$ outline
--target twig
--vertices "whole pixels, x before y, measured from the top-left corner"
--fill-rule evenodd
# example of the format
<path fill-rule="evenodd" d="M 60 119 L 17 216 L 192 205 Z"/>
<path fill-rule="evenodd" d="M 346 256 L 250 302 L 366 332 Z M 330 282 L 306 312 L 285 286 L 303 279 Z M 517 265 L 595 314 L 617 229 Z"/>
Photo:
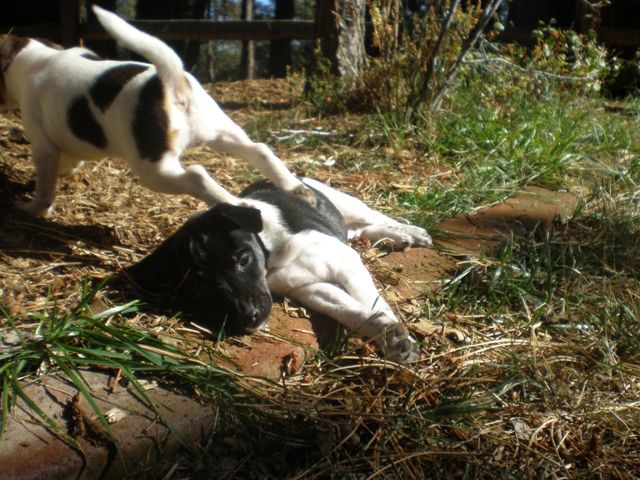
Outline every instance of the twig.
<path fill-rule="evenodd" d="M 324 137 L 335 136 L 340 135 L 336 132 L 329 132 L 314 130 L 296 130 L 284 129 L 277 131 L 270 131 L 270 134 L 279 140 L 285 140 L 293 137 L 297 135 L 320 136 Z M 283 134 L 289 134 L 289 136 L 283 137 L 279 137 L 276 135 Z"/>
<path fill-rule="evenodd" d="M 439 110 L 441 105 L 461 67 L 468 53 L 476 43 L 482 32 L 487 25 L 490 19 L 496 12 L 502 3 L 502 0 L 492 0 L 484 9 L 476 24 L 463 44 L 460 54 L 454 66 L 450 69 L 442 86 L 434 96 L 431 102 L 431 110 Z"/>
<path fill-rule="evenodd" d="M 459 0 L 454 0 L 450 8 L 446 18 L 440 30 L 439 35 L 433 50 L 430 56 L 425 74 L 419 94 L 411 111 L 414 112 L 418 110 L 426 97 L 430 82 L 434 71 L 437 58 L 445 37 L 449 31 L 456 9 L 459 3 Z"/>

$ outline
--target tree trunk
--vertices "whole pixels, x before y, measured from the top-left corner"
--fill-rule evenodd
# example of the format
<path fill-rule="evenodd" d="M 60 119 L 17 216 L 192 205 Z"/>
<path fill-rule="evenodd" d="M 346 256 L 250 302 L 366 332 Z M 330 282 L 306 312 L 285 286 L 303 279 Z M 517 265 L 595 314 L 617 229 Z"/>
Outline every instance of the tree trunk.
<path fill-rule="evenodd" d="M 316 50 L 319 46 L 321 57 L 329 60 L 332 74 L 342 77 L 358 76 L 365 63 L 364 41 L 366 0 L 318 0 L 317 6 L 314 39 L 314 54 L 310 68 L 311 75 L 317 73 L 318 55 Z"/>
<path fill-rule="evenodd" d="M 287 72 L 287 67 L 292 64 L 291 40 L 279 40 L 277 41 L 272 41 L 270 45 L 269 70 L 269 76 L 275 78 L 286 78 Z M 294 0 L 275 0 L 275 20 L 289 20 L 294 18 Z"/>
<path fill-rule="evenodd" d="M 239 74 L 240 78 L 249 80 L 255 78 L 255 64 L 254 41 L 242 41 L 242 48 Z M 254 0 L 243 0 L 243 9 L 242 16 L 243 20 L 254 20 Z"/>

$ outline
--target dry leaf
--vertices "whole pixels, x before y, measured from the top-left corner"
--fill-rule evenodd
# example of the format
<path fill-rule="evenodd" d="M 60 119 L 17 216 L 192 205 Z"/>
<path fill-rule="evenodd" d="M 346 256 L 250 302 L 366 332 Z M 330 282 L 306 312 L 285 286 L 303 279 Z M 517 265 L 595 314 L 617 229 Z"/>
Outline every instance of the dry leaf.
<path fill-rule="evenodd" d="M 464 342 L 467 336 L 463 331 L 440 324 L 436 324 L 425 319 L 422 319 L 417 322 L 407 324 L 407 327 L 414 332 L 425 337 L 436 335 L 436 334 L 440 335 L 444 334 L 444 336 L 458 343 Z"/>

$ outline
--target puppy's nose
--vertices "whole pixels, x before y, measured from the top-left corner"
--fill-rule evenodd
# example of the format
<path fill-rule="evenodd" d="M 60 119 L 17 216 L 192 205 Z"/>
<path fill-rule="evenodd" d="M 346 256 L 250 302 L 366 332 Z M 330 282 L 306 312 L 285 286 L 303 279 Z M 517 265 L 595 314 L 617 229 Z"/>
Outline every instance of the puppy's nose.
<path fill-rule="evenodd" d="M 258 321 L 259 314 L 259 310 L 254 304 L 253 300 L 250 297 L 245 299 L 239 300 L 239 310 L 241 315 L 246 318 L 252 322 Z"/>
<path fill-rule="evenodd" d="M 259 313 L 258 309 L 254 307 L 255 308 L 250 309 L 246 314 L 247 318 L 253 323 L 255 323 L 259 318 Z"/>
<path fill-rule="evenodd" d="M 271 309 L 272 304 L 270 295 L 266 294 L 236 299 L 236 310 L 238 314 L 238 319 L 239 327 L 246 332 L 254 332 L 260 329 L 267 323 Z"/>

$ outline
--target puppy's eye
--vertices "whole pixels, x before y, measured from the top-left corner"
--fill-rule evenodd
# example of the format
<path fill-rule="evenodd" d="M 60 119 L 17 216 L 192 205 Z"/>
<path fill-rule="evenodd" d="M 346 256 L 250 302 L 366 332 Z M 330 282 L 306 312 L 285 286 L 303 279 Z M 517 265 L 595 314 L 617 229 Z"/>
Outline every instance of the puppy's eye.
<path fill-rule="evenodd" d="M 251 259 L 250 255 L 248 253 L 244 253 L 240 258 L 238 262 L 238 266 L 241 268 L 243 268 L 250 264 Z"/>

